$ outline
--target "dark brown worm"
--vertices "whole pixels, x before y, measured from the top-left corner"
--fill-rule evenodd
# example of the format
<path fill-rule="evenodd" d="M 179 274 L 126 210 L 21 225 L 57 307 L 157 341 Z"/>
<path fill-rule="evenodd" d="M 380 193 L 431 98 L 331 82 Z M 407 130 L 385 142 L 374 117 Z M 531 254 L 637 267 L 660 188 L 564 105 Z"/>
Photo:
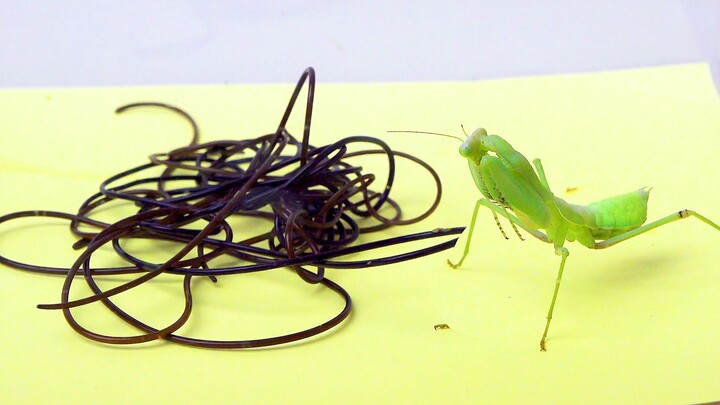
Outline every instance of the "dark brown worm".
<path fill-rule="evenodd" d="M 397 255 L 353 261 L 338 261 L 345 255 L 433 238 L 460 234 L 464 228 L 440 229 L 360 244 L 355 243 L 361 234 L 417 222 L 429 216 L 438 206 L 442 191 L 439 176 L 428 164 L 413 156 L 392 150 L 382 140 L 367 136 L 350 136 L 329 145 L 314 147 L 309 144 L 315 81 L 314 69 L 308 68 L 300 78 L 277 129 L 272 133 L 252 139 L 217 141 L 200 144 L 198 126 L 190 115 L 176 107 L 160 103 L 143 102 L 122 106 L 117 112 L 144 106 L 167 108 L 184 117 L 193 127 L 191 144 L 163 154 L 152 154 L 149 163 L 116 174 L 102 183 L 99 192 L 87 199 L 74 214 L 49 211 L 23 211 L 0 216 L 0 223 L 27 217 L 48 217 L 70 221 L 70 231 L 80 239 L 72 247 L 84 250 L 69 269 L 22 263 L 0 255 L 0 263 L 30 272 L 65 275 L 60 303 L 37 305 L 43 309 L 60 309 L 71 327 L 84 337 L 110 344 L 134 344 L 159 339 L 206 348 L 249 348 L 284 344 L 322 333 L 342 322 L 351 312 L 351 297 L 342 287 L 325 277 L 326 268 L 351 269 L 381 266 L 428 255 L 453 247 L 458 238 Z M 187 337 L 176 333 L 191 317 L 193 305 L 192 278 L 202 276 L 217 282 L 219 277 L 281 268 L 290 268 L 305 282 L 324 286 L 338 294 L 345 302 L 343 309 L 328 321 L 298 332 L 268 338 L 245 340 L 216 340 Z M 123 310 L 112 301 L 113 297 L 152 280 L 163 274 L 175 274 L 183 277 L 184 310 L 170 326 L 159 328 L 146 324 Z M 394 182 L 396 157 L 408 159 L 428 171 L 436 183 L 436 197 L 428 210 L 415 218 L 403 219 L 400 205 L 389 197 Z M 89 330 L 78 323 L 71 309 L 99 301 L 140 333 L 133 336 L 109 336 Z M 182 245 L 172 258 L 163 263 L 152 263 L 135 256 L 124 248 L 124 243 L 133 237 L 149 241 L 174 241 Z M 377 177 L 350 163 L 351 158 L 370 154 L 383 154 L 387 157 L 388 175 L 380 192 L 370 190 Z M 302 88 L 307 81 L 308 93 L 302 142 L 298 142 L 285 128 Z M 140 207 L 135 214 L 108 224 L 91 218 L 94 213 L 107 204 L 130 201 Z M 92 266 L 93 253 L 108 245 L 128 264 L 122 267 L 100 268 Z M 119 274 L 135 274 L 136 278 L 108 290 L 99 288 L 95 278 Z M 73 282 L 81 275 L 94 294 L 78 299 L 69 299 Z M 244 218 L 243 229 L 262 229 L 255 235 L 236 241 L 235 231 L 227 220 Z M 224 256 L 233 256 L 242 265 L 227 267 L 213 266 L 213 261 Z M 348 148 L 370 143 L 373 149 L 348 152 Z M 373 223 L 361 227 L 357 221 L 361 220 Z M 393 214 L 389 217 L 382 213 L 387 210 Z"/>

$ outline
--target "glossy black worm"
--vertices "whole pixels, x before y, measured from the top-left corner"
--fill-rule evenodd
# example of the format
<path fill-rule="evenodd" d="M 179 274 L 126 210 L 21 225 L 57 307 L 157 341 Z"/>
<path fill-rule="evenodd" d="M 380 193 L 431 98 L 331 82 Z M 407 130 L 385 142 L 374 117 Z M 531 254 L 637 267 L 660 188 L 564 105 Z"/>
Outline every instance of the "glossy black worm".
<path fill-rule="evenodd" d="M 438 237 L 460 235 L 464 227 L 440 229 L 357 244 L 360 234 L 418 222 L 431 214 L 439 204 L 442 190 L 439 176 L 428 164 L 413 156 L 393 150 L 382 140 L 367 136 L 351 136 L 321 147 L 310 146 L 309 140 L 315 84 L 314 70 L 308 67 L 300 78 L 276 131 L 253 139 L 215 141 L 199 144 L 199 129 L 191 116 L 179 108 L 161 103 L 141 102 L 118 108 L 118 114 L 132 108 L 151 106 L 169 109 L 183 116 L 194 127 L 190 145 L 150 157 L 150 162 L 127 170 L 110 177 L 100 185 L 100 191 L 87 199 L 74 214 L 51 211 L 23 211 L 0 216 L 0 223 L 27 217 L 49 217 L 70 221 L 70 231 L 79 238 L 72 248 L 84 249 L 70 268 L 51 267 L 19 262 L 0 255 L 0 263 L 25 271 L 66 276 L 59 303 L 37 305 L 42 309 L 60 309 L 73 329 L 87 338 L 110 344 L 133 344 L 160 339 L 188 345 L 211 348 L 249 348 L 284 344 L 322 333 L 342 322 L 351 312 L 351 299 L 346 290 L 325 276 L 325 269 L 353 269 L 380 266 L 417 258 L 447 249 L 455 245 L 457 238 L 427 247 L 385 257 L 351 261 L 339 259 L 346 255 Z M 217 283 L 219 277 L 281 268 L 291 268 L 304 282 L 325 286 L 343 298 L 345 305 L 339 313 L 325 322 L 305 330 L 280 336 L 247 340 L 213 340 L 182 336 L 176 332 L 190 319 L 193 306 L 191 279 L 204 276 Z M 152 280 L 163 274 L 183 276 L 184 310 L 171 325 L 162 328 L 153 327 L 124 311 L 111 298 Z M 430 172 L 436 186 L 436 197 L 429 209 L 417 217 L 404 219 L 399 204 L 389 197 L 394 180 L 396 156 L 408 159 Z M 109 336 L 86 329 L 73 316 L 72 309 L 99 301 L 139 333 L 133 336 Z M 124 246 L 129 239 L 178 242 L 181 248 L 164 263 L 151 263 L 130 253 Z M 353 157 L 380 153 L 387 158 L 387 177 L 381 191 L 370 190 L 376 176 L 349 162 Z M 302 142 L 298 141 L 285 129 L 296 101 L 306 81 L 308 93 Z M 136 213 L 111 223 L 100 222 L 91 216 L 110 202 L 132 201 L 138 208 Z M 108 246 L 127 264 L 121 267 L 94 267 L 91 261 L 97 250 Z M 100 289 L 96 278 L 132 273 L 137 277 L 107 290 Z M 70 290 L 77 277 L 82 277 L 93 293 L 83 298 L 70 299 Z M 231 256 L 238 266 L 215 266 L 212 261 Z M 262 230 L 258 234 L 236 240 L 240 218 L 243 235 L 249 230 Z M 348 152 L 348 148 L 369 143 L 374 149 Z"/>

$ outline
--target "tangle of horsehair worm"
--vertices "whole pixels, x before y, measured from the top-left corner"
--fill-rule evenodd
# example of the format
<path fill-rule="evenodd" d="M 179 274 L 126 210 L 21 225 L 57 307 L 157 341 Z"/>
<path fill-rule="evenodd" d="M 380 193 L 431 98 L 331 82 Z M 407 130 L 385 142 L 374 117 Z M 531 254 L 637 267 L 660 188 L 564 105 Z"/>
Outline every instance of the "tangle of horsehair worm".
<path fill-rule="evenodd" d="M 38 305 L 40 309 L 60 309 L 73 330 L 90 339 L 109 344 L 135 344 L 159 339 L 194 346 L 213 348 L 249 348 L 285 344 L 319 334 L 341 323 L 351 312 L 351 299 L 347 291 L 325 276 L 325 268 L 352 269 L 381 266 L 421 257 L 453 247 L 458 238 L 427 247 L 371 260 L 342 261 L 337 259 L 345 255 L 427 239 L 460 234 L 464 228 L 443 228 L 364 243 L 355 243 L 361 234 L 417 222 L 429 216 L 438 206 L 441 196 L 441 181 L 432 167 L 414 156 L 392 150 L 382 140 L 367 136 L 349 136 L 329 145 L 314 147 L 308 144 L 315 84 L 314 70 L 308 67 L 300 77 L 276 132 L 246 140 L 227 140 L 199 143 L 198 127 L 191 116 L 179 108 L 161 103 L 141 102 L 118 108 L 118 113 L 134 108 L 151 106 L 169 109 L 183 116 L 193 126 L 193 138 L 189 145 L 163 154 L 150 155 L 150 162 L 113 175 L 100 185 L 100 191 L 88 198 L 75 214 L 52 211 L 22 211 L 0 216 L 0 223 L 27 217 L 51 217 L 70 221 L 70 231 L 79 238 L 72 248 L 84 250 L 70 268 L 50 267 L 20 262 L 0 255 L 0 263 L 26 271 L 65 276 L 59 303 Z M 193 307 L 192 277 L 205 277 L 215 282 L 225 276 L 264 271 L 282 267 L 290 268 L 305 282 L 324 286 L 344 298 L 344 308 L 332 318 L 311 328 L 284 335 L 248 340 L 217 340 L 185 336 L 176 332 L 190 319 Z M 183 279 L 184 310 L 168 327 L 156 328 L 125 312 L 113 298 L 162 274 L 176 275 Z M 430 208 L 415 218 L 403 219 L 400 205 L 388 196 L 395 178 L 395 157 L 407 158 L 429 172 L 436 183 L 436 197 Z M 132 337 L 101 334 L 83 326 L 72 313 L 73 309 L 99 301 L 123 321 L 140 332 Z M 171 258 L 161 263 L 151 263 L 130 253 L 122 244 L 129 239 L 141 239 L 149 243 L 172 241 L 182 246 Z M 387 179 L 381 192 L 370 190 L 376 176 L 349 162 L 349 158 L 374 154 L 385 155 L 388 164 Z M 303 140 L 298 142 L 285 128 L 301 90 L 307 81 L 308 87 Z M 131 202 L 140 208 L 133 214 L 109 224 L 90 217 L 107 203 L 119 201 Z M 98 249 L 110 247 L 127 265 L 120 267 L 92 267 L 91 259 Z M 96 279 L 121 274 L 134 274 L 136 278 L 109 289 L 102 290 Z M 93 294 L 77 299 L 70 299 L 71 288 L 80 276 L 85 280 Z M 228 219 L 243 219 L 243 230 L 264 229 L 256 235 L 235 241 L 237 232 Z M 371 144 L 375 149 L 347 152 L 349 144 Z M 219 259 L 229 257 L 240 265 L 214 265 Z M 389 218 L 381 215 L 382 209 L 395 213 Z"/>

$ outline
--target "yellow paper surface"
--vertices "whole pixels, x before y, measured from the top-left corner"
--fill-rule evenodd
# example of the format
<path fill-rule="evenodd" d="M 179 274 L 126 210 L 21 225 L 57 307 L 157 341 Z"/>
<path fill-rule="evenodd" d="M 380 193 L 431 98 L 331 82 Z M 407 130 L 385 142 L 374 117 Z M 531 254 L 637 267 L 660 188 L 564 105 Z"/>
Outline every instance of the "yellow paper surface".
<path fill-rule="evenodd" d="M 127 347 L 101 345 L 74 334 L 59 312 L 37 310 L 35 304 L 57 302 L 64 278 L 31 274 L 0 266 L 0 403 L 211 403 L 511 403 L 694 403 L 720 399 L 720 233 L 692 218 L 666 226 L 604 251 L 591 251 L 576 243 L 567 243 L 570 253 L 545 353 L 538 348 L 559 262 L 551 246 L 528 237 L 522 243 L 505 224 L 511 240 L 502 238 L 490 213 L 482 208 L 469 257 L 460 271 L 447 268 L 446 258 L 459 259 L 465 238 L 451 251 L 389 267 L 328 272 L 328 277 L 347 288 L 355 304 L 351 318 L 329 333 L 285 347 L 243 351 L 204 350 L 163 342 Z M 529 159 L 541 158 L 552 189 L 559 196 L 580 204 L 652 185 L 648 219 L 653 220 L 687 207 L 720 222 L 720 104 L 705 64 L 650 69 L 465 83 L 375 84 L 324 84 L 319 72 L 311 143 L 324 144 L 352 134 L 379 136 L 395 148 L 428 160 L 442 176 L 444 191 L 441 207 L 427 221 L 371 238 L 467 224 L 479 194 L 453 140 L 425 135 L 385 133 L 389 130 L 427 130 L 462 135 L 460 123 L 469 130 L 480 125 L 505 138 Z M 187 124 L 169 112 L 149 108 L 115 116 L 115 107 L 140 100 L 161 101 L 183 107 L 198 120 L 203 140 L 255 137 L 275 130 L 293 86 L 289 77 L 287 85 L 248 85 L 16 90 L 0 90 L 0 215 L 19 210 L 43 209 L 73 212 L 110 174 L 146 162 L 147 155 L 187 144 L 190 135 Z M 194 292 L 197 306 L 189 332 L 212 337 L 243 339 L 294 331 L 328 318 L 341 309 L 340 299 L 283 270 L 222 278 L 220 283 L 198 282 Z M 0 253 L 37 263 L 69 267 L 79 253 L 69 249 L 73 240 L 62 220 L 0 224 Z M 168 278 L 120 301 L 158 324 L 171 321 L 182 304 L 180 279 Z M 411 211 L 426 207 L 430 178 L 406 162 L 401 164 L 395 198 Z M 77 313 L 89 326 L 126 331 L 102 307 Z M 300 135 L 300 110 L 296 111 L 290 130 Z M 178 246 L 166 245 L 157 257 L 170 254 Z M 440 322 L 450 325 L 450 330 L 433 330 Z"/>

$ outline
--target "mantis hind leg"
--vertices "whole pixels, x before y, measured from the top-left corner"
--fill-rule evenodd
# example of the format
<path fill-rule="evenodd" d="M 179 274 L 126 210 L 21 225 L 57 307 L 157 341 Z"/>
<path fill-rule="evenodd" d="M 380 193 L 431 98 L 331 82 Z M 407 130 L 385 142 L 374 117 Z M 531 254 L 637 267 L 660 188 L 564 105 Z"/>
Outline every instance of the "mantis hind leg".
<path fill-rule="evenodd" d="M 605 240 L 601 242 L 597 242 L 594 247 L 596 249 L 601 249 L 609 247 L 659 227 L 675 221 L 693 216 L 710 226 L 720 231 L 720 225 L 719 225 L 698 213 L 691 210 L 684 209 L 653 222 L 640 227 Z"/>
<path fill-rule="evenodd" d="M 556 254 L 561 256 L 561 261 L 556 281 L 554 292 L 549 310 L 548 312 L 546 324 L 540 343 L 541 351 L 546 351 L 545 343 L 549 329 L 550 324 L 552 317 L 554 308 L 558 294 L 560 286 L 562 276 L 565 265 L 566 260 L 569 255 L 569 251 L 564 247 L 556 248 Z"/>

